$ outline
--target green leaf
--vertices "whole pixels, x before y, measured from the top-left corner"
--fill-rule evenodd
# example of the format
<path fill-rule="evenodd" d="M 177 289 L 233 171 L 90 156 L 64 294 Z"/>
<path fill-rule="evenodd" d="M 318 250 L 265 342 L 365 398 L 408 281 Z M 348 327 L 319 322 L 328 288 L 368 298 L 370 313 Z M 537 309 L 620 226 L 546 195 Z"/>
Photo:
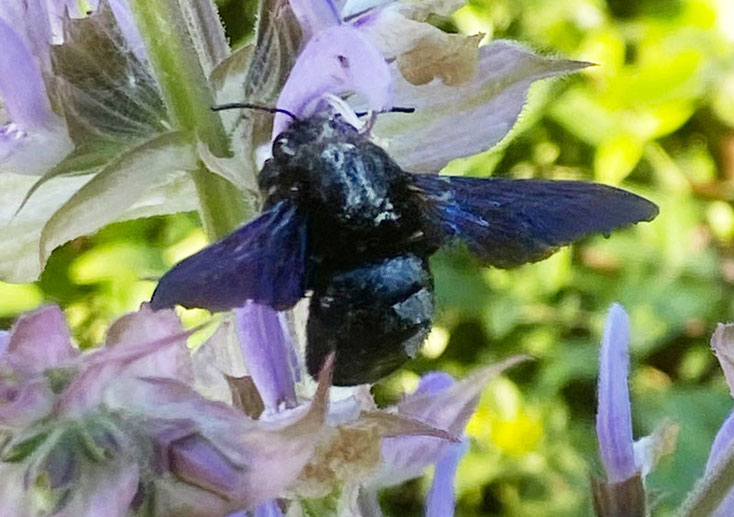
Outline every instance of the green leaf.
<path fill-rule="evenodd" d="M 16 217 L 25 206 L 33 194 L 44 184 L 51 179 L 61 176 L 68 176 L 88 174 L 92 174 L 111 161 L 125 148 L 125 143 L 112 141 L 85 142 L 78 146 L 60 162 L 36 181 L 27 192 L 16 211 Z"/>
<path fill-rule="evenodd" d="M 187 133 L 173 132 L 156 137 L 126 152 L 105 168 L 71 197 L 48 221 L 42 231 L 40 242 L 40 262 L 44 263 L 54 248 L 76 237 L 94 232 L 101 227 L 118 219 L 139 200 L 148 189 L 168 184 L 172 178 L 197 167 L 197 158 Z"/>
<path fill-rule="evenodd" d="M 642 156 L 644 143 L 640 138 L 630 135 L 619 133 L 601 143 L 597 149 L 594 160 L 595 178 L 599 182 L 619 185 L 633 170 Z"/>
<path fill-rule="evenodd" d="M 36 451 L 38 447 L 44 443 L 48 439 L 51 434 L 51 430 L 43 430 L 27 438 L 23 439 L 12 445 L 4 453 L 2 457 L 2 461 L 14 463 L 15 462 L 21 462 Z"/>

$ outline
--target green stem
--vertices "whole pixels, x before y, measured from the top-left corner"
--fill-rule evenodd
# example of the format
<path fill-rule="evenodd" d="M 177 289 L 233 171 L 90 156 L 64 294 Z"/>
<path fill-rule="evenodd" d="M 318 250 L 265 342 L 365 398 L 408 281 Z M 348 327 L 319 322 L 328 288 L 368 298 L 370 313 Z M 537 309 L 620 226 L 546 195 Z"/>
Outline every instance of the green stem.
<path fill-rule="evenodd" d="M 167 106 L 179 128 L 192 131 L 218 156 L 230 155 L 230 142 L 219 117 L 208 108 L 215 102 L 181 12 L 178 0 L 131 0 L 130 4 L 135 16 L 164 96 Z M 205 230 L 210 240 L 216 240 L 231 232 L 241 224 L 246 214 L 245 200 L 235 187 L 222 178 L 210 173 L 202 166 L 192 174 L 200 200 L 200 213 Z"/>

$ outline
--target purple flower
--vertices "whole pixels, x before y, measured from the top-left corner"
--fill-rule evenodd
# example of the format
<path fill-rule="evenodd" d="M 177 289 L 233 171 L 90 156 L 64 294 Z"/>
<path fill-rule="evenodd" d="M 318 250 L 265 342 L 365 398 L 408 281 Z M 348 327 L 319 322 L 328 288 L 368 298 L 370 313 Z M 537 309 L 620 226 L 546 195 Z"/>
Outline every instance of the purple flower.
<path fill-rule="evenodd" d="M 327 418 L 328 426 L 322 430 L 314 455 L 291 489 L 291 494 L 297 498 L 325 497 L 341 486 L 345 492 L 353 492 L 355 498 L 366 497 L 375 504 L 374 494 L 378 489 L 396 485 L 421 475 L 431 465 L 436 465 L 436 472 L 426 507 L 429 515 L 450 515 L 454 505 L 453 481 L 458 462 L 466 451 L 466 442 L 459 439 L 478 402 L 482 390 L 491 379 L 524 358 L 513 358 L 499 364 L 482 369 L 458 383 L 446 374 L 436 372 L 424 376 L 415 392 L 406 396 L 399 405 L 381 410 L 377 409 L 366 387 L 339 388 L 340 398 L 332 403 Z M 267 411 L 259 418 L 273 423 L 303 409 L 297 405 L 288 409 L 283 403 L 295 396 L 294 379 L 304 379 L 299 363 L 293 361 L 293 348 L 285 321 L 269 308 L 248 304 L 236 312 L 236 325 L 248 371 L 263 397 Z M 262 508 L 263 512 L 279 511 L 272 502 Z"/>
<path fill-rule="evenodd" d="M 417 110 L 410 115 L 386 113 L 378 116 L 371 133 L 375 138 L 403 168 L 416 172 L 436 172 L 454 158 L 468 156 L 492 147 L 502 139 L 514 125 L 524 104 L 528 88 L 536 80 L 574 72 L 589 63 L 544 58 L 507 41 L 498 40 L 478 49 L 479 37 L 447 34 L 426 22 L 430 14 L 449 15 L 464 2 L 346 2 L 340 10 L 329 0 L 308 1 L 296 0 L 290 4 L 309 40 L 284 86 L 278 105 L 303 116 L 318 108 L 317 96 L 325 94 L 347 95 L 354 108 L 381 111 L 392 106 L 412 107 Z M 290 120 L 280 114 L 275 120 L 274 135 L 286 127 Z M 358 61 L 348 58 L 357 48 L 362 53 Z"/>
<path fill-rule="evenodd" d="M 239 508 L 250 509 L 275 497 L 293 484 L 311 459 L 324 426 L 329 382 L 328 368 L 311 402 L 273 422 L 254 422 L 234 407 L 205 399 L 190 387 L 195 378 L 186 341 L 188 336 L 171 310 L 154 313 L 146 307 L 119 320 L 109 329 L 104 347 L 84 354 L 73 348 L 62 312 L 51 305 L 20 318 L 9 334 L 1 336 L 7 343 L 0 358 L 0 428 L 10 437 L 0 451 L 0 473 L 12 488 L 5 492 L 4 508 L 18 508 L 17 515 L 38 511 L 37 480 L 47 480 L 45 499 L 69 516 L 124 515 L 145 501 L 155 501 L 157 515 L 222 515 Z"/>
<path fill-rule="evenodd" d="M 596 425 L 600 453 L 609 482 L 618 483 L 629 479 L 638 472 L 638 467 L 635 463 L 634 444 L 632 430 L 631 409 L 628 386 L 629 362 L 628 346 L 629 342 L 629 318 L 620 305 L 615 304 L 610 308 L 607 318 L 600 355 L 598 406 Z"/>
<path fill-rule="evenodd" d="M 268 411 L 276 411 L 280 408 L 291 408 L 297 405 L 295 389 L 295 377 L 297 370 L 297 360 L 295 347 L 285 322 L 285 314 L 279 313 L 270 307 L 248 302 L 245 306 L 235 311 L 236 328 L 248 370 Z"/>
<path fill-rule="evenodd" d="M 720 462 L 722 462 L 731 451 L 734 444 L 734 411 L 727 418 L 720 428 L 714 440 L 706 466 L 705 476 L 709 477 L 713 476 L 716 472 Z M 731 515 L 734 510 L 734 490 L 730 490 L 718 506 L 712 515 L 716 517 L 725 517 Z"/>
<path fill-rule="evenodd" d="M 55 80 L 51 56 L 51 46 L 63 44 L 63 28 L 65 13 L 81 18 L 78 2 L 71 0 L 8 0 L 0 6 L 0 47 L 4 48 L 0 56 L 0 99 L 10 121 L 0 128 L 0 172 L 12 172 L 21 174 L 38 175 L 45 173 L 69 153 L 73 146 L 64 118 L 57 109 L 53 110 L 47 85 L 53 85 Z M 126 0 L 108 0 L 110 6 L 131 50 L 140 58 L 145 60 L 145 52 L 140 35 L 135 26 Z M 98 2 L 93 2 L 92 10 L 96 10 Z"/>
<path fill-rule="evenodd" d="M 734 397 L 734 324 L 719 324 L 711 338 L 711 346 L 717 357 L 730 390 Z M 732 412 L 723 423 L 714 439 L 706 466 L 705 478 L 713 478 L 734 447 L 734 412 Z M 734 512 L 734 490 L 730 490 L 718 506 L 713 515 L 717 517 L 724 517 Z"/>
<path fill-rule="evenodd" d="M 651 434 L 635 442 L 632 433 L 631 407 L 628 384 L 629 368 L 629 318 L 620 304 L 613 304 L 608 313 L 601 346 L 596 427 L 600 454 L 607 478 L 606 482 L 592 480 L 595 509 L 599 515 L 626 514 L 645 512 L 644 480 L 661 458 L 675 449 L 679 427 L 672 422 L 664 422 Z"/>
<path fill-rule="evenodd" d="M 51 30 L 46 1 L 36 0 L 22 4 L 14 0 L 8 4 L 0 7 L 0 47 L 4 48 L 0 55 L 0 99 L 10 121 L 0 128 L 0 173 L 9 171 L 22 174 L 42 174 L 71 151 L 71 142 L 62 118 L 52 111 L 45 83 L 51 68 L 49 53 Z M 24 30 L 33 27 L 37 30 Z"/>
<path fill-rule="evenodd" d="M 132 153 L 153 136 L 171 130 L 167 112 L 127 0 L 90 1 L 91 15 L 80 11 L 80 6 L 88 3 L 73 0 L 4 0 L 0 5 L 0 154 L 0 224 L 5 228 L 0 256 L 0 279 L 15 282 L 35 281 L 52 249 L 79 235 L 92 232 L 112 221 L 193 209 L 196 203 L 192 185 L 181 179 L 190 164 L 175 164 L 169 172 L 164 169 L 169 160 L 157 163 L 149 155 L 147 164 L 160 175 L 147 175 L 149 179 L 133 178 L 114 161 L 125 151 Z M 178 147 L 168 155 L 196 161 L 193 150 L 186 152 Z M 106 170 L 115 180 L 100 188 L 98 177 Z M 66 219 L 53 228 L 53 216 L 66 211 Z M 96 201 L 106 209 L 94 215 L 92 207 Z M 89 182 L 92 173 L 98 182 Z M 77 205 L 75 210 L 68 211 L 69 205 Z"/>

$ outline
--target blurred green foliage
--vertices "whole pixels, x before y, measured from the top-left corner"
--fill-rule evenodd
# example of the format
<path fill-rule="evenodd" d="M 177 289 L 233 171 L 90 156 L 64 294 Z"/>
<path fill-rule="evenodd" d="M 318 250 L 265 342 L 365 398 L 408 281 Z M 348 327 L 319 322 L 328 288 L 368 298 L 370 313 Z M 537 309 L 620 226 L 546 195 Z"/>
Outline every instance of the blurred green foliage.
<path fill-rule="evenodd" d="M 537 358 L 490 385 L 468 430 L 474 441 L 457 477 L 458 515 L 548 516 L 589 515 L 589 476 L 601 474 L 593 431 L 598 346 L 606 310 L 613 301 L 620 301 L 631 315 L 633 372 L 631 379 L 636 436 L 647 434 L 667 417 L 681 424 L 678 448 L 647 481 L 656 496 L 655 515 L 669 515 L 702 472 L 713 436 L 733 404 L 708 343 L 716 322 L 734 319 L 734 6 L 727 0 L 472 0 L 452 19 L 436 21 L 446 28 L 516 40 L 543 52 L 592 62 L 599 65 L 566 80 L 536 85 L 519 127 L 496 150 L 450 164 L 451 173 L 524 177 L 579 178 L 621 185 L 658 202 L 662 214 L 653 222 L 604 238 L 590 239 L 543 262 L 510 271 L 482 269 L 460 251 L 443 252 L 433 261 L 440 312 L 422 358 L 376 387 L 376 396 L 385 401 L 414 386 L 420 373 L 439 368 L 460 377 L 473 368 L 519 352 Z M 205 243 L 195 215 L 179 215 L 113 225 L 91 237 L 79 239 L 55 251 L 39 283 L 22 286 L 0 284 L 0 323 L 7 328 L 17 314 L 45 300 L 59 302 L 68 314 L 77 341 L 85 348 L 99 341 L 109 321 L 149 298 L 157 275 Z M 420 515 L 426 479 L 384 493 L 385 508 L 395 515 Z M 230 38 L 237 43 L 248 36 L 254 20 L 254 1 L 220 1 Z"/>

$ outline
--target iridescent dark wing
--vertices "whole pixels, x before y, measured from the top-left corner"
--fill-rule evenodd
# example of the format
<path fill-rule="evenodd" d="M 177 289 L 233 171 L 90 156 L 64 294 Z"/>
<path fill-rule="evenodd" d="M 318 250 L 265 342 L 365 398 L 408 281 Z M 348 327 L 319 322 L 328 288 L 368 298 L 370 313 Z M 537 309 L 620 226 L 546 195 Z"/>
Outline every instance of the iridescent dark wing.
<path fill-rule="evenodd" d="M 218 242 L 187 258 L 176 265 L 162 277 L 151 299 L 151 307 L 155 310 L 172 307 L 176 304 L 189 308 L 197 307 L 215 311 L 228 310 L 243 305 L 247 299 L 281 310 L 293 306 L 305 293 L 307 230 L 305 217 L 297 207 L 286 200 L 274 205 L 257 218 Z"/>
<path fill-rule="evenodd" d="M 618 188 L 587 182 L 490 178 L 486 179 L 418 174 L 413 176 L 414 185 L 424 202 L 424 210 L 429 226 L 440 234 L 446 243 L 456 240 L 465 242 L 469 249 L 485 264 L 503 268 L 508 268 L 544 259 L 561 247 L 592 233 L 608 234 L 612 230 L 642 221 L 651 221 L 658 213 L 658 207 L 648 200 Z"/>

